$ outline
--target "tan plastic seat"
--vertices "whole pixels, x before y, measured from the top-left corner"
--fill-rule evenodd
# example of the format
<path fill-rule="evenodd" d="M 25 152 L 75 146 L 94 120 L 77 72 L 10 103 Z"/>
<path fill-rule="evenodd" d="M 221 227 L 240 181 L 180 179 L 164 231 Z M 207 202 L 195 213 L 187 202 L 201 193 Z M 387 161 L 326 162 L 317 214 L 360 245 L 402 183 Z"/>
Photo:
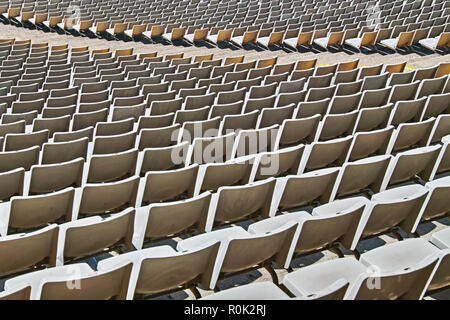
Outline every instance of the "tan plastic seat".
<path fill-rule="evenodd" d="M 244 158 L 246 157 L 221 163 L 210 163 L 199 167 L 199 179 L 195 187 L 195 195 L 197 195 L 201 192 L 209 191 L 214 192 L 219 188 L 223 186 L 244 185 L 248 183 L 253 165 L 253 158 Z"/>
<path fill-rule="evenodd" d="M 103 260 L 98 265 L 99 270 L 108 270 L 112 267 L 120 264 L 132 262 L 134 272 L 129 283 L 127 295 L 128 300 L 136 299 L 141 297 L 150 298 L 163 295 L 168 292 L 172 292 L 188 288 L 192 290 L 196 297 L 201 297 L 195 286 L 200 282 L 204 288 L 208 288 L 211 278 L 220 243 L 215 241 L 205 245 L 201 245 L 186 252 L 178 251 L 167 245 L 144 249 L 139 251 Z"/>
<path fill-rule="evenodd" d="M 434 145 L 436 146 L 423 147 L 401 152 L 395 156 L 386 172 L 382 185 L 381 190 L 385 190 L 387 187 L 413 179 L 418 175 L 423 181 L 428 181 L 433 168 L 440 151 L 441 145 Z"/>
<path fill-rule="evenodd" d="M 94 216 L 65 223 L 60 225 L 57 264 L 60 265 L 82 259 L 87 256 L 105 251 L 105 248 L 116 248 L 123 244 L 127 250 L 132 250 L 132 240 L 134 228 L 135 209 L 129 208 L 104 219 L 98 216 Z"/>
<path fill-rule="evenodd" d="M 51 266 L 55 266 L 56 262 L 56 250 L 58 238 L 58 226 L 54 224 L 39 230 L 25 234 L 5 236 L 1 237 L 0 244 L 0 253 L 3 262 L 0 269 L 0 275 L 8 275 L 25 270 L 36 265 L 41 265 L 46 263 Z M 11 256 L 17 257 L 11 260 Z"/>
<path fill-rule="evenodd" d="M 181 127 L 180 124 L 175 124 L 168 127 L 141 129 L 138 140 L 138 149 L 141 151 L 146 148 L 167 147 L 173 145 L 177 143 Z"/>
<path fill-rule="evenodd" d="M 0 174 L 0 199 L 2 202 L 9 201 L 11 197 L 16 196 L 23 196 L 23 189 L 25 170 L 22 168 L 18 168 L 13 170 L 5 172 Z"/>
<path fill-rule="evenodd" d="M 135 175 L 137 159 L 138 157 L 138 149 L 132 149 L 127 151 L 112 154 L 98 155 L 93 155 L 89 161 L 89 169 L 87 177 L 87 183 L 96 183 L 116 181 L 124 179 Z"/>
<path fill-rule="evenodd" d="M 165 203 L 156 203 L 152 204 L 147 207 L 140 209 L 140 214 L 136 221 L 136 225 L 140 229 L 136 230 L 136 235 L 133 242 L 136 248 L 141 249 L 144 242 L 150 242 L 166 238 L 173 235 L 184 234 L 192 229 L 196 229 L 201 233 L 205 228 L 206 220 L 211 199 L 211 195 L 208 191 L 195 197 L 189 199 Z"/>
<path fill-rule="evenodd" d="M 82 181 L 84 162 L 84 158 L 78 158 L 65 162 L 52 164 L 34 165 L 31 168 L 30 179 L 28 191 L 29 194 L 42 194 L 57 191 L 69 187 L 73 187 L 77 188 L 82 186 Z"/>
<path fill-rule="evenodd" d="M 116 182 L 96 184 L 85 184 L 82 189 L 82 193 L 78 212 L 75 212 L 75 215 L 92 215 L 110 213 L 116 212 L 128 207 L 135 207 L 137 192 L 139 184 L 139 177 L 135 176 L 127 179 Z"/>
<path fill-rule="evenodd" d="M 4 145 L 3 151 L 12 151 L 21 150 L 29 148 L 33 146 L 38 146 L 40 149 L 44 143 L 48 141 L 49 135 L 49 130 L 44 130 L 32 133 L 16 134 L 11 133 L 6 135 Z"/>
<path fill-rule="evenodd" d="M 154 148 L 145 148 L 143 151 L 142 161 L 140 163 L 138 160 L 138 167 L 137 169 L 140 176 L 144 176 L 146 172 L 151 171 L 156 171 L 171 170 L 179 168 L 185 165 L 189 146 L 189 142 L 184 142 L 173 146 Z"/>
<path fill-rule="evenodd" d="M 108 154 L 121 152 L 129 150 L 135 147 L 136 139 L 136 135 L 137 135 L 136 131 L 132 131 L 127 133 L 115 135 L 107 136 L 99 136 L 94 138 L 93 154 Z"/>

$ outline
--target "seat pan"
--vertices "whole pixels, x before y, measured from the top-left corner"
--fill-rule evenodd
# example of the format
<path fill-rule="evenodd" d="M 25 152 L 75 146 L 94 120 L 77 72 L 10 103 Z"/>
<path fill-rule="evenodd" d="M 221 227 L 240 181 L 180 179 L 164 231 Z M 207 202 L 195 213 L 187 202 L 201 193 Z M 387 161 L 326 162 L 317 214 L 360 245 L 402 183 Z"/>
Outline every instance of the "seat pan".
<path fill-rule="evenodd" d="M 191 42 L 194 42 L 195 34 L 188 34 L 184 36 L 185 39 Z"/>
<path fill-rule="evenodd" d="M 421 185 L 415 184 L 413 185 L 409 185 L 387 190 L 376 194 L 372 196 L 372 201 L 387 202 L 408 201 L 419 197 L 428 192 L 428 189 Z"/>
<path fill-rule="evenodd" d="M 443 250 L 446 249 L 450 249 L 450 226 L 445 229 L 440 231 L 433 234 L 431 238 L 431 242 L 441 249 Z"/>
<path fill-rule="evenodd" d="M 281 289 L 271 282 L 258 282 L 225 290 L 205 297 L 200 300 L 280 300 L 289 299 L 289 296 L 281 290 Z"/>
<path fill-rule="evenodd" d="M 381 43 L 382 44 L 387 47 L 391 49 L 396 50 L 397 46 L 397 45 L 398 40 L 396 39 L 384 39 L 386 40 L 382 40 Z"/>
<path fill-rule="evenodd" d="M 416 239 L 407 239 L 387 245 L 376 248 L 361 255 L 360 262 L 367 266 L 374 266 L 381 272 L 396 272 L 403 269 L 411 267 L 419 263 L 430 255 L 439 254 L 440 250 L 424 239 L 418 238 Z"/>
<path fill-rule="evenodd" d="M 429 39 L 425 39 L 419 40 L 419 44 L 420 44 L 425 47 L 433 51 L 436 49 L 439 39 L 433 38 L 427 38 Z"/>
<path fill-rule="evenodd" d="M 217 43 L 218 36 L 217 34 L 215 35 L 209 35 L 207 36 L 207 40 L 211 41 L 209 42 Z"/>
<path fill-rule="evenodd" d="M 328 47 L 328 43 L 329 39 L 328 37 L 324 38 L 319 38 L 314 40 L 314 43 L 326 49 Z"/>
<path fill-rule="evenodd" d="M 351 46 L 359 49 L 361 47 L 362 39 L 363 38 L 352 38 L 354 39 L 349 39 L 345 40 L 345 43 Z"/>
<path fill-rule="evenodd" d="M 263 234 L 272 230 L 277 229 L 281 227 L 287 223 L 291 221 L 298 222 L 306 219 L 310 219 L 313 217 L 305 211 L 301 211 L 299 212 L 294 212 L 276 216 L 269 219 L 265 219 L 257 222 L 250 225 L 248 229 L 249 233 L 256 234 Z"/>
<path fill-rule="evenodd" d="M 243 42 L 243 38 L 245 37 L 241 36 L 236 36 L 238 37 L 233 37 L 232 36 L 231 41 L 242 46 Z"/>
<path fill-rule="evenodd" d="M 297 38 L 291 38 L 289 39 L 285 39 L 284 42 L 285 44 L 294 48 L 298 47 L 297 46 L 298 40 Z"/>
<path fill-rule="evenodd" d="M 352 256 L 347 258 L 334 259 L 332 260 L 323 262 L 304 267 L 292 273 L 287 274 L 283 280 L 283 284 L 296 296 L 307 296 L 321 291 L 330 286 L 340 279 L 344 279 L 350 283 L 350 287 L 353 284 L 360 274 L 366 272 L 366 267 Z"/>
<path fill-rule="evenodd" d="M 220 240 L 226 240 L 230 237 L 248 237 L 249 233 L 244 230 L 243 228 L 239 227 L 233 227 L 215 231 L 206 233 L 195 236 L 178 242 L 177 246 L 177 250 L 180 251 L 194 250 L 200 246 L 206 245 L 209 242 Z"/>

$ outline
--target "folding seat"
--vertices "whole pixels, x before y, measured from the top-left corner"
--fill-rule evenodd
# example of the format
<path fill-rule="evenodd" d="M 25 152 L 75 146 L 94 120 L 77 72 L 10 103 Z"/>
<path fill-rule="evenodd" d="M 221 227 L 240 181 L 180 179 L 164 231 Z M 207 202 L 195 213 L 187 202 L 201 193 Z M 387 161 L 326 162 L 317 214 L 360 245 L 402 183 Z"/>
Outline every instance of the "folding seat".
<path fill-rule="evenodd" d="M 255 159 L 255 163 L 250 178 L 250 182 L 266 179 L 272 177 L 284 176 L 290 174 L 296 174 L 298 170 L 299 165 L 304 149 L 304 145 L 300 144 L 301 145 L 286 148 L 272 152 L 264 152 L 257 155 Z"/>
<path fill-rule="evenodd" d="M 425 105 L 427 101 L 426 97 L 416 100 L 404 101 L 397 101 L 392 112 L 389 120 L 388 125 L 395 125 L 393 126 L 399 125 L 402 123 L 406 123 L 411 121 L 415 122 L 419 121 L 422 116 Z"/>
<path fill-rule="evenodd" d="M 232 89 L 230 90 L 220 91 L 216 91 L 212 90 L 213 85 L 210 86 L 209 93 L 213 92 L 217 92 L 217 98 L 216 103 L 221 104 L 225 104 L 234 103 L 240 101 L 245 101 L 246 95 L 246 88 L 243 88 L 236 90 L 233 91 L 235 84 L 233 81 L 232 86 L 224 87 L 222 88 L 225 89 Z"/>
<path fill-rule="evenodd" d="M 278 124 L 270 127 L 259 129 L 251 130 L 253 129 L 243 130 L 239 131 L 237 138 L 233 147 L 232 158 L 254 154 L 262 152 L 273 151 L 275 146 L 274 144 L 278 131 Z M 222 128 L 222 132 L 224 132 L 225 124 Z"/>
<path fill-rule="evenodd" d="M 286 72 L 282 74 L 272 75 L 266 75 L 264 78 L 264 82 L 263 80 L 264 85 L 268 85 L 274 83 L 278 84 L 282 82 L 288 81 L 289 77 L 289 73 L 287 72 Z"/>
<path fill-rule="evenodd" d="M 162 115 L 170 113 L 175 112 L 182 109 L 183 101 L 182 97 L 177 99 L 161 101 L 155 101 L 151 102 L 150 109 L 150 115 Z"/>
<path fill-rule="evenodd" d="M 186 33 L 186 28 L 182 27 L 181 28 L 175 27 L 169 32 L 167 32 L 168 30 L 166 29 L 166 33 L 164 33 L 160 36 L 164 39 L 171 42 L 175 40 L 180 40 L 184 38 Z"/>
<path fill-rule="evenodd" d="M 138 155 L 138 149 L 132 149 L 130 150 L 113 154 L 99 155 L 93 155 L 89 161 L 89 169 L 87 177 L 87 183 L 93 183 L 117 181 L 127 178 L 135 174 Z"/>
<path fill-rule="evenodd" d="M 139 118 L 138 125 L 138 132 L 140 133 L 141 130 L 147 128 L 159 128 L 168 126 L 172 125 L 174 118 L 174 113 L 170 113 L 165 115 L 159 116 L 142 116 Z"/>
<path fill-rule="evenodd" d="M 106 248 L 115 248 L 123 244 L 128 250 L 132 250 L 132 240 L 134 225 L 134 218 L 135 210 L 131 207 L 122 212 L 115 214 L 110 217 L 104 219 L 99 216 L 95 216 L 70 222 L 60 225 L 59 240 L 59 245 L 57 257 L 57 265 L 61 265 L 65 263 L 76 261 L 93 254 L 102 252 Z M 87 236 L 89 234 L 92 236 Z"/>
<path fill-rule="evenodd" d="M 344 248 L 353 249 L 356 245 L 354 240 L 358 224 L 363 213 L 366 203 L 360 200 L 349 207 L 323 211 L 329 207 L 326 205 L 313 209 L 313 216 L 304 211 L 288 213 L 260 221 L 249 226 L 249 232 L 262 234 L 269 230 L 278 228 L 288 223 L 290 224 L 295 223 L 298 229 L 290 245 L 289 252 L 282 264 L 283 268 L 289 268 L 292 260 L 297 257 L 304 256 L 324 250 L 329 249 L 334 249 L 339 242 Z M 319 231 L 322 237 L 316 236 Z"/>
<path fill-rule="evenodd" d="M 7 124 L 14 123 L 20 121 L 25 121 L 26 126 L 27 125 L 31 125 L 34 119 L 38 117 L 38 112 L 36 109 L 35 111 L 31 111 L 26 113 L 22 113 L 12 114 L 4 113 L 2 114 L 1 123 L 3 124 Z M 46 108 L 42 109 L 45 110 L 45 109 Z"/>
<path fill-rule="evenodd" d="M 40 149 L 43 143 L 47 142 L 49 137 L 49 130 L 43 130 L 38 132 L 28 133 L 10 133 L 5 135 L 5 139 L 3 149 L 3 151 L 14 151 L 28 148 L 34 146 L 39 146 Z"/>
<path fill-rule="evenodd" d="M 362 93 L 361 92 L 356 94 L 351 95 L 339 96 L 334 96 L 332 100 L 330 101 L 329 106 L 327 112 L 327 114 L 341 114 L 349 112 L 351 112 L 358 109 L 362 97 Z"/>
<path fill-rule="evenodd" d="M 273 108 L 262 108 L 257 124 L 257 128 L 263 128 L 275 125 L 281 125 L 285 119 L 291 119 L 295 110 L 295 104 L 289 104 L 291 105 L 281 107 Z"/>
<path fill-rule="evenodd" d="M 156 93 L 148 93 L 147 96 L 146 101 L 149 108 L 151 104 L 154 101 L 158 101 L 171 100 L 176 98 L 176 91 L 168 91 L 170 92 Z"/>
<path fill-rule="evenodd" d="M 213 227 L 213 225 L 217 225 L 249 218 L 254 215 L 260 216 L 264 218 L 268 217 L 270 209 L 270 205 L 276 181 L 273 177 L 265 180 L 253 183 L 243 186 L 224 186 L 219 188 L 217 193 L 213 194 L 206 224 L 205 230 L 209 232 Z"/>
<path fill-rule="evenodd" d="M 109 110 L 105 108 L 97 111 L 82 113 L 78 113 L 74 115 L 73 120 L 72 127 L 72 131 L 74 131 L 86 128 L 91 126 L 95 127 L 96 123 L 99 122 L 106 122 L 109 111 Z"/>
<path fill-rule="evenodd" d="M 144 297 L 148 298 L 160 296 L 167 292 L 172 292 L 180 290 L 184 288 L 190 288 L 197 298 L 201 296 L 195 286 L 197 283 L 201 283 L 204 288 L 208 288 L 219 246 L 219 242 L 215 241 L 205 246 L 201 245 L 191 249 L 188 253 L 177 251 L 169 246 L 160 246 L 157 248 L 150 248 L 137 252 L 129 253 L 121 256 L 103 260 L 99 265 L 99 271 L 107 270 L 119 264 L 129 263 L 133 265 L 133 272 L 129 282 L 127 282 L 127 299 L 131 300 L 135 298 Z M 170 265 L 170 274 L 163 275 Z M 172 274 L 179 274 L 180 276 L 174 279 Z M 159 276 L 154 277 L 155 273 Z M 173 210 L 177 210 L 176 206 Z"/>
<path fill-rule="evenodd" d="M 357 34 L 355 37 L 351 37 L 351 35 L 346 34 L 343 40 L 344 40 L 344 44 L 345 44 L 356 49 L 361 52 L 361 49 L 369 47 L 369 48 L 373 49 L 375 46 L 378 35 L 378 31 L 371 31 L 370 29 L 366 31 L 361 31 L 362 33 L 360 37 Z"/>
<path fill-rule="evenodd" d="M 195 138 L 210 137 L 214 137 L 218 135 L 219 131 L 220 122 L 221 118 L 220 117 L 217 117 L 206 120 L 200 121 L 184 121 L 182 124 L 182 129 L 180 133 L 179 140 L 182 141 L 188 141 L 191 143 Z"/>
<path fill-rule="evenodd" d="M 359 74 L 359 69 L 355 69 L 347 71 L 338 71 L 335 76 L 333 80 L 333 84 L 347 83 L 356 82 Z"/>
<path fill-rule="evenodd" d="M 29 194 L 41 194 L 54 192 L 69 187 L 80 187 L 82 183 L 84 160 L 83 158 L 77 158 L 67 162 L 52 164 L 33 165 L 31 168 L 29 185 L 25 187 L 28 191 Z"/>
<path fill-rule="evenodd" d="M 361 79 L 362 80 L 352 82 L 344 83 L 339 83 L 335 82 L 334 84 L 337 84 L 336 89 L 335 96 L 340 96 L 353 95 L 361 92 L 362 90 L 363 80 Z"/>
<path fill-rule="evenodd" d="M 309 89 L 306 99 L 307 102 L 323 100 L 324 99 L 329 98 L 331 99 L 334 95 L 336 91 L 336 84 L 332 86 L 321 88 L 313 88 Z"/>
<path fill-rule="evenodd" d="M 419 40 L 419 44 L 428 49 L 434 51 L 436 51 L 438 48 L 447 47 L 449 46 L 450 38 L 450 34 L 447 32 L 443 32 L 438 36 L 434 38 L 430 38 Z"/>
<path fill-rule="evenodd" d="M 417 91 L 420 85 L 420 81 L 418 81 L 408 84 L 404 84 L 394 85 L 392 88 L 390 95 L 389 102 L 394 103 L 399 102 L 397 101 L 413 100 L 417 93 Z"/>
<path fill-rule="evenodd" d="M 437 117 L 431 132 L 427 141 L 427 145 L 438 143 L 442 141 L 446 136 L 450 134 L 450 131 L 448 126 L 449 124 L 450 119 L 450 115 L 446 114 L 442 114 Z"/>
<path fill-rule="evenodd" d="M 313 76 L 308 78 L 306 85 L 306 89 L 317 88 L 321 88 L 328 87 L 330 86 L 333 79 L 333 74 L 326 74 L 328 75 L 318 76 Z"/>
<path fill-rule="evenodd" d="M 397 36 L 399 37 L 388 39 L 382 40 L 381 39 L 380 44 L 386 47 L 395 51 L 399 48 L 407 47 L 411 47 L 414 36 L 414 32 L 412 31 L 410 32 L 402 32 Z M 394 32 L 395 34 L 395 29 Z"/>
<path fill-rule="evenodd" d="M 339 63 L 337 71 L 339 72 L 355 70 L 359 67 L 358 66 L 360 60 L 358 59 L 355 60 L 346 62 L 343 62 Z M 356 80 L 355 78 L 354 82 Z"/>
<path fill-rule="evenodd" d="M 88 137 L 83 137 L 76 140 L 66 142 L 62 142 L 44 143 L 42 150 L 42 155 L 41 164 L 52 164 L 65 162 L 80 158 L 86 159 L 89 139 Z"/>
<path fill-rule="evenodd" d="M 407 181 L 418 176 L 424 181 L 428 181 L 430 175 L 440 151 L 441 146 L 437 145 L 438 146 L 423 147 L 399 153 L 393 159 L 388 169 L 384 178 L 381 190 L 383 190 L 392 185 Z"/>
<path fill-rule="evenodd" d="M 162 83 L 148 84 L 144 84 L 142 87 L 142 93 L 143 95 L 148 97 L 149 94 L 161 93 L 165 93 L 169 92 L 169 88 L 170 84 L 169 82 L 160 82 Z"/>
<path fill-rule="evenodd" d="M 184 168 L 167 171 L 150 171 L 145 173 L 145 181 L 143 193 L 142 195 L 141 206 L 145 206 L 151 203 L 177 200 L 181 198 L 189 198 L 193 197 L 196 178 L 197 178 L 198 167 L 197 163 Z M 164 184 L 164 188 L 156 188 L 153 186 L 159 186 Z"/>
<path fill-rule="evenodd" d="M 215 98 L 215 94 L 214 93 L 210 93 L 210 94 L 201 95 L 197 96 L 187 96 L 184 102 L 184 109 L 187 110 L 192 110 L 200 108 L 207 106 L 212 106 L 214 103 Z"/>
<path fill-rule="evenodd" d="M 352 135 L 352 134 L 359 111 L 355 110 L 350 112 L 341 114 L 329 114 L 325 115 L 323 119 L 319 124 L 317 133 L 315 141 L 324 141 L 344 136 Z"/>
<path fill-rule="evenodd" d="M 195 85 L 191 88 L 186 88 L 188 87 L 183 88 L 180 88 L 178 94 L 179 97 L 183 98 L 183 100 L 186 100 L 187 97 L 192 96 L 198 96 L 207 94 L 208 89 L 209 88 L 205 86 L 196 88 Z M 185 79 L 184 81 L 190 85 Z M 197 80 L 195 79 L 190 79 L 193 80 Z"/>
<path fill-rule="evenodd" d="M 450 74 L 450 63 L 447 63 L 444 62 L 440 63 L 435 75 L 435 78 L 438 78 L 443 76 L 448 75 Z"/>
<path fill-rule="evenodd" d="M 41 131 L 44 130 L 48 130 L 49 132 L 49 137 L 52 137 L 55 132 L 64 132 L 69 131 L 70 123 L 71 118 L 70 115 L 54 118 L 39 119 L 37 118 L 33 120 L 33 124 L 32 128 L 33 132 Z"/>
<path fill-rule="evenodd" d="M 387 83 L 389 79 L 389 72 L 388 74 L 387 72 L 380 75 L 370 76 L 366 76 L 364 79 L 363 85 L 361 91 L 370 90 L 377 90 L 386 88 Z"/>
<path fill-rule="evenodd" d="M 333 65 L 319 66 L 315 68 L 314 76 L 319 76 L 333 74 L 333 76 L 336 72 L 338 67 L 338 64 L 331 64 Z"/>
<path fill-rule="evenodd" d="M 243 105 L 244 101 L 238 101 L 238 102 L 226 104 L 213 104 L 211 107 L 210 113 L 209 114 L 209 118 L 213 118 L 218 116 L 222 117 L 226 115 L 239 115 L 242 113 Z"/>
<path fill-rule="evenodd" d="M 234 72 L 236 72 L 248 70 L 255 68 L 256 68 L 256 62 L 257 61 L 253 60 L 251 61 L 250 61 L 238 63 L 235 64 Z M 229 81 L 224 81 L 227 82 Z"/>
<path fill-rule="evenodd" d="M 225 247 L 219 251 L 219 256 L 224 258 L 217 263 L 214 268 L 213 276 L 209 285 L 210 289 L 217 287 L 217 282 L 223 278 L 235 275 L 237 271 L 244 270 L 252 270 L 256 267 L 266 266 L 273 276 L 273 281 L 277 281 L 270 266 L 274 261 L 279 266 L 286 255 L 284 251 L 291 240 L 294 228 L 291 224 L 287 224 L 281 228 L 274 229 L 264 234 L 252 234 L 245 231 L 240 227 L 227 228 L 226 230 L 221 230 L 197 236 L 179 243 L 178 248 L 181 250 L 193 249 L 199 243 L 206 241 L 219 240 L 224 243 Z M 253 254 L 245 259 L 243 258 L 241 249 L 248 246 Z"/>
<path fill-rule="evenodd" d="M 316 134 L 320 118 L 320 115 L 315 115 L 309 117 L 298 119 L 287 119 L 282 122 L 276 141 L 275 145 L 280 149 L 285 147 L 297 145 L 301 143 L 312 143 Z"/>
<path fill-rule="evenodd" d="M 1 242 L 1 249 L 2 261 L 4 261 L 0 270 L 0 275 L 10 275 L 30 268 L 37 265 L 48 264 L 51 266 L 55 266 L 56 260 L 56 252 L 58 237 L 58 225 L 52 224 L 39 230 L 18 236 L 17 235 L 3 236 Z M 11 255 L 15 255 L 15 259 L 10 259 Z"/>
<path fill-rule="evenodd" d="M 79 95 L 75 94 L 74 95 L 63 97 L 49 97 L 46 102 L 46 107 L 65 107 L 67 106 L 76 105 L 78 100 L 78 96 Z M 107 99 L 103 99 L 99 101 L 106 100 Z M 84 102 L 86 101 L 82 101 L 80 102 Z"/>
<path fill-rule="evenodd" d="M 300 103 L 305 101 L 307 93 L 307 90 L 302 90 L 304 91 L 300 91 L 289 93 L 280 93 L 277 95 L 276 104 L 275 102 L 276 107 L 279 107 L 288 105 L 293 103 L 296 104 Z"/>
<path fill-rule="evenodd" d="M 436 94 L 446 93 L 447 92 L 443 92 L 447 81 L 448 76 L 441 76 L 443 77 L 432 79 L 425 79 L 421 82 L 417 91 L 416 99 L 422 98 L 422 97 L 431 95 Z"/>
<path fill-rule="evenodd" d="M 369 67 L 362 67 L 360 70 L 359 79 L 363 79 L 368 76 L 373 76 L 380 75 L 382 72 L 384 65 L 382 64 L 378 64 L 380 65 L 377 65 Z"/>
<path fill-rule="evenodd" d="M 303 102 L 299 102 L 298 106 L 296 114 L 295 112 L 293 118 L 297 118 L 297 119 L 310 117 L 319 114 L 323 116 L 327 113 L 328 107 L 330 103 L 330 99 L 328 98 L 324 98 L 326 99 L 315 101 Z"/>
<path fill-rule="evenodd" d="M 388 153 L 396 152 L 410 148 L 416 145 L 420 146 L 424 146 L 427 144 L 429 136 L 432 130 L 435 123 L 435 118 L 431 118 L 422 122 L 408 123 L 403 123 L 399 125 L 397 129 L 394 133 L 390 143 L 387 149 Z"/>
<path fill-rule="evenodd" d="M 11 133 L 25 133 L 26 124 L 24 120 L 22 120 L 20 121 L 14 122 L 6 124 L 0 124 L 0 137 L 4 137 L 6 134 Z"/>
<path fill-rule="evenodd" d="M 335 139 L 324 142 L 315 142 L 309 145 L 305 146 L 305 150 L 300 164 L 299 173 L 323 168 L 331 166 L 341 166 L 347 157 L 347 154 L 353 138 L 352 136 L 347 136 L 349 137 Z"/>
<path fill-rule="evenodd" d="M 138 24 L 133 26 L 132 29 L 124 30 L 124 34 L 128 37 L 134 40 L 142 36 L 143 32 L 145 32 L 147 28 L 147 25 Z"/>
<path fill-rule="evenodd" d="M 23 168 L 16 168 L 18 169 L 11 170 L 0 174 L 0 183 L 2 187 L 0 194 L 0 199 L 3 203 L 9 201 L 11 197 L 16 196 L 23 196 L 23 191 L 25 171 Z"/>
<path fill-rule="evenodd" d="M 121 134 L 129 132 L 133 130 L 134 124 L 134 120 L 133 118 L 129 118 L 127 119 L 118 121 L 106 122 L 99 122 L 96 124 L 95 131 L 95 136 L 107 136 Z"/>
<path fill-rule="evenodd" d="M 175 124 L 170 126 L 158 128 L 147 128 L 140 131 L 138 142 L 138 147 L 141 151 L 147 148 L 165 147 L 176 144 L 177 142 L 181 126 L 180 124 Z"/>
<path fill-rule="evenodd" d="M 449 113 L 447 110 L 450 102 L 450 92 L 445 94 L 439 95 L 429 95 L 426 102 L 425 107 L 423 110 L 423 114 L 421 115 L 421 119 L 425 120 L 431 117 L 436 117 L 440 115 L 440 114 Z"/>
<path fill-rule="evenodd" d="M 245 300 L 249 299 L 266 300 L 287 300 L 291 297 L 282 290 L 277 286 L 271 282 L 265 281 L 263 282 L 257 282 L 240 286 L 209 295 L 200 299 L 203 300 Z"/>
<path fill-rule="evenodd" d="M 270 69 L 273 75 L 282 74 L 286 73 L 291 74 L 294 70 L 295 66 L 295 62 L 291 62 L 293 63 L 281 64 L 277 63 Z M 252 72 L 250 72 L 249 77 L 250 79 L 252 76 Z M 268 70 L 266 69 L 268 68 L 260 68 L 259 70 L 264 69 Z M 254 72 L 258 72 L 258 70 L 257 68 Z"/>
<path fill-rule="evenodd" d="M 422 299 L 429 281 L 439 260 L 438 255 L 428 255 L 432 249 L 428 247 L 428 252 L 422 249 L 423 245 L 418 247 L 414 242 L 417 240 L 427 242 L 421 239 L 408 239 L 408 240 L 380 247 L 363 254 L 359 261 L 352 257 L 332 260 L 308 266 L 286 276 L 283 282 L 285 287 L 296 295 L 316 295 L 331 286 L 335 285 L 337 281 L 343 281 L 349 283 L 343 299 L 348 300 L 416 300 Z M 409 251 L 405 250 L 404 245 L 412 245 Z M 413 250 L 420 250 L 421 254 L 412 254 Z M 400 260 L 398 257 L 406 257 Z M 376 284 L 373 279 L 377 279 Z"/>
<path fill-rule="evenodd" d="M 85 184 L 82 188 L 79 203 L 75 202 L 74 213 L 71 220 L 75 220 L 79 217 L 89 215 L 109 214 L 122 211 L 125 208 L 136 206 L 136 199 L 139 182 L 139 176 L 136 176 L 116 182 L 93 184 Z"/>
<path fill-rule="evenodd" d="M 177 145 L 167 147 L 153 148 L 145 148 L 141 160 L 138 160 L 137 166 L 137 170 L 140 176 L 144 176 L 146 172 L 151 171 L 157 171 L 177 169 L 178 168 L 185 165 L 188 151 L 189 143 L 185 142 Z"/>
<path fill-rule="evenodd" d="M 176 111 L 175 116 L 174 123 L 178 123 L 182 125 L 184 122 L 189 121 L 200 121 L 207 120 L 209 111 L 209 106 L 205 106 L 205 107 L 192 110 L 180 110 Z"/>
<path fill-rule="evenodd" d="M 26 283 L 31 285 L 30 300 L 54 300 L 58 299 L 65 300 L 125 300 L 126 296 L 127 286 L 130 276 L 132 264 L 117 264 L 109 269 L 102 271 L 95 271 L 89 267 L 87 263 L 78 263 L 72 265 L 50 268 L 33 273 L 26 274 L 9 280 L 8 286 L 13 287 L 17 286 L 16 282 L 19 283 Z M 81 287 L 75 290 L 76 284 L 68 286 L 67 283 L 72 283 L 72 281 Z M 74 278 L 74 269 L 78 272 Z M 40 279 L 46 279 L 40 283 Z"/>
<path fill-rule="evenodd" d="M 318 45 L 326 50 L 331 46 L 336 46 L 340 47 L 342 44 L 343 39 L 345 31 L 339 31 L 337 32 L 330 32 L 324 37 L 316 37 L 316 35 L 314 35 L 314 41 L 313 39 L 314 44 Z"/>
<path fill-rule="evenodd" d="M 388 104 L 388 102 L 392 88 L 388 87 L 383 89 L 369 90 L 365 90 L 362 97 L 359 108 L 361 109 L 364 108 L 371 108 L 383 106 Z"/>
<path fill-rule="evenodd" d="M 136 131 L 132 131 L 127 133 L 115 135 L 107 136 L 99 136 L 94 138 L 93 154 L 108 154 L 117 153 L 132 149 L 135 147 L 136 137 L 137 133 Z"/>
<path fill-rule="evenodd" d="M 383 233 L 390 232 L 395 229 L 401 229 L 407 233 L 411 233 L 416 220 L 427 196 L 428 189 L 420 185 L 409 185 L 400 187 L 381 192 L 372 196 L 371 202 L 364 213 L 363 222 L 359 227 L 360 241 Z M 385 214 L 387 210 L 391 213 L 388 218 Z M 380 218 L 382 215 L 384 218 Z"/>
<path fill-rule="evenodd" d="M 375 193 L 379 192 L 381 187 L 382 181 L 391 160 L 391 156 L 387 155 L 381 155 L 379 156 L 370 157 L 352 162 L 346 162 L 342 167 L 337 178 L 337 181 L 331 194 L 330 200 L 341 197 L 359 193 L 368 189 Z"/>
<path fill-rule="evenodd" d="M 305 32 L 301 32 L 298 30 L 297 32 L 293 32 L 292 35 L 297 35 L 292 37 L 291 38 L 288 34 L 283 41 L 283 44 L 290 47 L 294 49 L 296 49 L 301 46 L 310 46 L 313 40 L 313 36 L 314 32 L 313 31 Z"/>
<path fill-rule="evenodd" d="M 282 44 L 284 39 L 285 33 L 284 31 L 277 31 L 279 32 L 272 31 L 269 36 L 262 37 L 261 38 L 259 33 L 258 36 L 257 43 L 263 46 L 263 47 L 268 48 L 271 46 L 276 45 L 280 45 Z"/>
<path fill-rule="evenodd" d="M 426 199 L 416 220 L 413 228 L 412 232 L 416 232 L 417 228 L 419 224 L 427 221 L 431 221 L 448 215 L 448 201 L 449 181 L 448 177 L 444 177 L 427 183 L 426 182 L 425 187 L 429 190 Z"/>

